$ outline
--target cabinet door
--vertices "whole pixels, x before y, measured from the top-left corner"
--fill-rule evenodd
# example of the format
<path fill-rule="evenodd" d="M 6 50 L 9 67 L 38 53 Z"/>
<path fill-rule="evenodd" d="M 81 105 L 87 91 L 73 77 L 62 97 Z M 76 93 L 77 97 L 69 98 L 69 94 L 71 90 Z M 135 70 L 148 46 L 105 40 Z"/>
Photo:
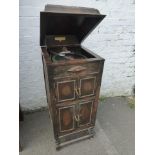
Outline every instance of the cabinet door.
<path fill-rule="evenodd" d="M 83 102 L 79 103 L 79 126 L 88 125 L 92 124 L 91 123 L 92 111 L 93 105 L 93 101 L 86 101 L 88 102 Z"/>
<path fill-rule="evenodd" d="M 90 77 L 80 78 L 80 89 L 79 87 L 80 91 L 80 98 L 81 98 L 94 95 L 95 94 L 96 80 L 96 76 L 92 76 L 94 77 Z"/>
<path fill-rule="evenodd" d="M 57 101 L 60 102 L 71 100 L 74 100 L 75 98 L 75 94 L 76 80 L 72 79 L 74 80 L 71 79 L 70 80 L 66 80 L 56 81 L 56 91 Z"/>
<path fill-rule="evenodd" d="M 58 108 L 59 112 L 59 117 L 58 115 L 59 119 L 59 128 L 60 132 L 65 132 L 70 131 L 75 129 L 74 114 L 75 116 L 75 106 L 73 105 L 69 106 L 63 107 Z"/>

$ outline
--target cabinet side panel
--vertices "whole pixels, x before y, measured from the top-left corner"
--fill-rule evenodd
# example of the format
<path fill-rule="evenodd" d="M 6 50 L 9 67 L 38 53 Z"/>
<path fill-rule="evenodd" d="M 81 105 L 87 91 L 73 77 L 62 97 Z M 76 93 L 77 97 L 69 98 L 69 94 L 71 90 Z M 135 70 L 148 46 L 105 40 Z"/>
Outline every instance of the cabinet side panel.
<path fill-rule="evenodd" d="M 52 83 L 52 79 L 51 78 L 49 82 L 49 67 L 50 67 L 52 66 L 48 66 L 46 63 L 46 59 L 45 61 L 44 56 L 42 56 L 43 66 L 44 76 L 45 86 L 47 98 L 47 100 L 49 111 L 50 118 L 52 122 L 53 126 L 55 139 L 57 139 L 58 135 L 57 130 L 58 132 L 57 128 L 57 124 L 56 119 L 57 114 L 55 109 L 54 100 L 54 90 L 53 92 L 54 87 L 54 83 Z"/>
<path fill-rule="evenodd" d="M 96 82 L 97 87 L 96 88 L 96 94 L 94 103 L 92 113 L 92 124 L 96 125 L 95 124 L 97 111 L 99 100 L 100 91 L 102 76 L 104 64 L 104 60 L 101 60 L 100 63 L 100 71 L 97 79 Z"/>

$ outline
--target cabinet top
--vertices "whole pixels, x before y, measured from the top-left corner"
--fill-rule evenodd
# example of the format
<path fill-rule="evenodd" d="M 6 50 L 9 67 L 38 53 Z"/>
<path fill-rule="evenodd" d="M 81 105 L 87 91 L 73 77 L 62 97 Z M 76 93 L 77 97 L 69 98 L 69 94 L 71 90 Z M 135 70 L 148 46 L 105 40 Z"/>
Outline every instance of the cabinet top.
<path fill-rule="evenodd" d="M 98 10 L 94 8 L 79 7 L 73 6 L 69 6 L 55 5 L 47 4 L 46 6 L 45 4 L 45 8 L 44 11 L 46 12 L 65 13 L 76 14 L 74 13 L 79 14 L 94 14 L 98 15 L 100 14 Z"/>
<path fill-rule="evenodd" d="M 72 36 L 76 42 L 71 41 L 73 45 L 74 44 L 80 44 L 84 39 L 102 20 L 105 16 L 106 15 L 101 15 L 98 10 L 93 8 L 77 7 L 70 6 L 52 5 L 48 4 L 47 6 L 46 4 L 44 11 L 41 11 L 40 14 L 40 46 L 46 46 L 46 37 L 49 36 L 63 36 L 61 37 L 68 35 Z M 61 44 L 63 44 L 63 41 L 61 41 Z M 53 44 L 55 42 L 54 40 Z"/>

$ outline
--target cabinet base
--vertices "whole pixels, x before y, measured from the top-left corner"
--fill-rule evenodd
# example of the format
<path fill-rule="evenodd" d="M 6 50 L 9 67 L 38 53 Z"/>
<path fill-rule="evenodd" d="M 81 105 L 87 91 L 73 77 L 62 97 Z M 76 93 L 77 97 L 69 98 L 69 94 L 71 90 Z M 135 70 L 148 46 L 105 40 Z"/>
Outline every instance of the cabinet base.
<path fill-rule="evenodd" d="M 56 145 L 56 150 L 60 150 L 59 149 L 72 143 L 76 143 L 75 142 L 89 138 L 93 138 L 95 134 L 94 128 L 87 128 L 89 129 L 84 129 L 77 132 L 75 132 L 62 136 L 61 136 L 57 139 L 55 143 Z"/>

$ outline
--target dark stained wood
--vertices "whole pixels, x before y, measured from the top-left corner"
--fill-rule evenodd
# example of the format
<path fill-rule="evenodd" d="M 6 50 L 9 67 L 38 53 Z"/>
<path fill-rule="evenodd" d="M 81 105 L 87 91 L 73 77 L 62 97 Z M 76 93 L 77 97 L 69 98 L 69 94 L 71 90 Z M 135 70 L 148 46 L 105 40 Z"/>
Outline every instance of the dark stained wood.
<path fill-rule="evenodd" d="M 22 147 L 20 141 L 19 142 L 19 152 L 22 152 Z"/>
<path fill-rule="evenodd" d="M 62 35 L 62 36 L 66 35 L 70 35 L 74 36 L 79 44 L 85 39 L 88 34 L 92 32 L 95 27 L 105 18 L 105 15 L 101 15 L 98 10 L 89 8 L 76 7 L 60 6 L 50 5 L 46 5 L 45 10 L 41 12 L 40 13 L 40 44 L 41 46 L 45 46 L 46 44 L 46 37 L 52 35 Z"/>
<path fill-rule="evenodd" d="M 91 124 L 92 111 L 93 105 L 93 101 L 86 101 L 88 102 L 83 102 L 79 103 L 79 115 L 78 113 L 79 117 L 79 127 L 82 126 Z"/>
<path fill-rule="evenodd" d="M 46 4 L 48 5 L 46 5 L 44 10 L 47 12 L 52 12 L 63 13 L 67 13 L 74 14 L 72 13 L 83 14 L 91 14 L 96 15 L 94 14 L 99 15 L 100 15 L 99 11 L 97 9 L 91 8 L 81 7 L 71 6 L 67 7 L 69 6 L 54 5 Z"/>
<path fill-rule="evenodd" d="M 24 115 L 21 109 L 20 104 L 19 105 L 19 121 L 24 121 Z"/>
<path fill-rule="evenodd" d="M 24 121 L 24 115 L 21 109 L 20 104 L 19 105 L 19 121 Z M 22 152 L 22 146 L 20 142 L 20 139 L 19 141 L 19 152 Z"/>
<path fill-rule="evenodd" d="M 83 138 L 90 137 L 94 136 L 94 130 L 100 90 L 102 75 L 104 63 L 105 60 L 96 54 L 91 51 L 80 45 L 81 41 L 106 15 L 100 15 L 97 9 L 58 6 L 47 5 L 44 12 L 41 12 L 40 17 L 40 21 L 41 23 L 40 28 L 40 43 L 42 51 L 42 58 L 46 92 L 49 111 L 50 117 L 52 121 L 57 148 L 58 148 L 64 144 Z M 52 54 L 51 50 L 55 52 L 59 53 L 61 48 L 65 46 L 70 50 L 85 56 L 85 58 L 81 59 L 77 59 L 61 61 L 54 62 L 51 60 Z M 63 17 L 58 21 L 56 17 Z"/>

